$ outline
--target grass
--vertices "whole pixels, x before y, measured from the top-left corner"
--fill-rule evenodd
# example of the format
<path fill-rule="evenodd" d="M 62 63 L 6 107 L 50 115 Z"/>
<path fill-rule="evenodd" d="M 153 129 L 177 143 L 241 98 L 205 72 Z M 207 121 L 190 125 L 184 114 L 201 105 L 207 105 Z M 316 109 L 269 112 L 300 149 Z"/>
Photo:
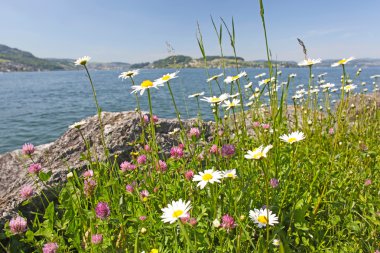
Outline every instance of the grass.
<path fill-rule="evenodd" d="M 100 136 L 107 159 L 99 162 L 89 148 L 89 140 L 82 139 L 88 150 L 82 157 L 87 161 L 86 175 L 74 168 L 68 175 L 67 183 L 59 191 L 58 201 L 47 203 L 43 214 L 36 213 L 34 219 L 28 221 L 27 230 L 7 223 L 2 237 L 4 250 L 11 252 L 40 252 L 43 248 L 47 251 L 46 243 L 57 243 L 59 252 L 286 252 L 374 252 L 379 246 L 380 201 L 378 195 L 380 176 L 379 154 L 380 116 L 376 103 L 368 100 L 370 96 L 342 90 L 340 103 L 333 104 L 334 88 L 321 88 L 327 82 L 321 77 L 316 81 L 312 76 L 313 65 L 309 65 L 310 75 L 308 87 L 291 105 L 286 104 L 289 85 L 293 85 L 296 79 L 279 75 L 275 64 L 269 64 L 269 79 L 253 80 L 254 84 L 243 93 L 243 87 L 251 81 L 249 76 L 242 74 L 226 86 L 222 81 L 226 76 L 210 81 L 210 96 L 221 96 L 222 90 L 232 94 L 239 92 L 237 103 L 227 110 L 223 102 L 216 99 L 210 108 L 216 117 L 210 140 L 206 139 L 200 111 L 197 122 L 190 130 L 183 125 L 177 134 L 180 145 L 172 148 L 170 157 L 166 157 L 155 139 L 155 123 L 153 117 L 141 121 L 142 132 L 128 163 L 118 163 L 116 159 L 111 159 L 104 136 Z M 182 119 L 169 83 L 175 81 L 176 73 L 169 76 L 162 76 L 162 83 L 154 82 L 135 85 L 146 90 L 144 97 L 148 94 L 151 116 L 155 106 L 150 99 L 156 95 L 151 85 L 164 89 L 168 88 L 178 120 Z M 182 212 L 185 207 L 178 206 L 172 210 L 173 223 L 166 223 L 161 219 L 163 208 L 180 199 L 191 204 L 189 213 Z M 223 26 L 227 32 L 236 57 L 234 24 L 230 27 L 222 19 L 219 30 L 212 19 L 221 46 Z M 99 119 L 99 125 L 102 130 L 101 111 L 96 98 L 95 87 L 85 62 L 81 63 L 89 78 Z M 303 133 L 305 138 L 291 143 L 281 140 L 280 136 L 297 131 Z M 342 64 L 342 87 L 346 87 L 359 78 L 360 73 L 355 77 L 348 77 Z M 39 172 L 32 175 L 36 177 L 36 187 L 49 179 L 49 173 Z M 259 146 L 270 146 L 271 148 L 252 159 L 247 158 L 248 150 L 257 153 Z M 194 178 L 213 179 L 201 188 Z M 200 32 L 198 40 L 202 55 L 206 55 Z M 265 31 L 264 7 L 261 3 L 261 15 Z M 251 213 L 260 208 L 263 212 L 255 218 Z M 240 73 L 239 63 L 236 59 L 236 74 Z M 268 62 L 272 62 L 267 42 Z M 247 110 L 243 110 L 246 102 L 250 102 Z M 79 124 L 74 127 L 81 133 L 81 128 Z M 128 77 L 134 85 L 133 74 Z M 277 223 L 270 213 L 279 219 Z M 236 177 L 230 170 L 236 170 Z M 32 163 L 33 154 L 29 154 Z"/>

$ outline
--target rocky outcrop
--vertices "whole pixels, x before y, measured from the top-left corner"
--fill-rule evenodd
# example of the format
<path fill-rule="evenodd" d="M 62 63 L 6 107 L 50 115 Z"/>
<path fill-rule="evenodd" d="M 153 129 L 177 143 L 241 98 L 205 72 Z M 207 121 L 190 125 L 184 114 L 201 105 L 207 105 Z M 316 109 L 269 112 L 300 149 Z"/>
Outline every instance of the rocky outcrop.
<path fill-rule="evenodd" d="M 53 142 L 45 145 L 37 146 L 36 151 L 33 155 L 34 162 L 42 163 L 43 172 L 51 171 L 52 175 L 47 184 L 50 185 L 59 186 L 66 181 L 66 176 L 69 170 L 73 168 L 84 168 L 86 161 L 81 160 L 81 154 L 86 151 L 85 145 L 79 131 L 74 128 L 65 132 L 60 138 Z M 2 173 L 0 175 L 0 220 L 9 219 L 21 206 L 22 200 L 19 195 L 21 187 L 28 184 L 33 184 L 33 178 L 29 174 L 27 168 L 31 162 L 29 158 L 22 155 L 21 149 L 0 155 L 0 168 Z M 141 131 L 139 114 L 135 112 L 119 112 L 115 113 L 103 112 L 102 117 L 104 127 L 105 141 L 110 153 L 111 158 L 117 155 L 119 162 L 127 158 L 134 147 L 132 143 L 140 137 Z M 92 154 L 96 155 L 99 160 L 105 160 L 103 148 L 101 144 L 100 131 L 97 115 L 84 120 L 81 128 L 81 132 L 90 145 Z M 179 121 L 172 119 L 160 119 L 156 124 L 156 138 L 158 143 L 162 148 L 163 154 L 168 153 L 170 149 L 177 141 L 174 136 L 168 133 L 179 127 Z M 196 124 L 196 120 L 184 120 L 184 126 L 188 129 Z M 203 127 L 207 137 L 213 123 L 204 123 Z M 40 190 L 46 190 L 46 186 L 42 186 Z"/>

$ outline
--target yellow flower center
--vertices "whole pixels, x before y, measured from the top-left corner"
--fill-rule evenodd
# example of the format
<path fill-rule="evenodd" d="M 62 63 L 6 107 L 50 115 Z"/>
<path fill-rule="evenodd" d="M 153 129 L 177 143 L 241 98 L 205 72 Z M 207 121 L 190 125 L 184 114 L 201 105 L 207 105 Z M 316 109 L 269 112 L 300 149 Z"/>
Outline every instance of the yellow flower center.
<path fill-rule="evenodd" d="M 149 80 L 145 80 L 141 83 L 141 87 L 146 88 L 152 87 L 153 86 L 153 82 Z"/>
<path fill-rule="evenodd" d="M 240 78 L 239 77 L 238 75 L 234 76 L 232 78 L 233 82 L 234 81 Z"/>
<path fill-rule="evenodd" d="M 270 81 L 269 77 L 268 79 L 266 79 L 262 82 L 265 84 L 269 83 Z"/>
<path fill-rule="evenodd" d="M 208 181 L 212 179 L 213 177 L 213 175 L 209 173 L 205 174 L 202 176 L 202 178 L 204 181 Z"/>
<path fill-rule="evenodd" d="M 268 224 L 268 218 L 266 216 L 262 215 L 260 216 L 259 216 L 257 220 L 261 223 L 266 224 Z"/>
<path fill-rule="evenodd" d="M 178 218 L 179 217 L 184 213 L 183 210 L 177 210 L 173 212 L 173 218 Z"/>
<path fill-rule="evenodd" d="M 262 152 L 258 152 L 253 155 L 254 159 L 260 159 L 263 155 L 263 153 Z"/>
<path fill-rule="evenodd" d="M 341 64 L 339 65 L 344 64 L 346 63 L 346 59 L 345 58 L 343 59 L 339 61 L 338 60 L 338 64 Z"/>
<path fill-rule="evenodd" d="M 288 142 L 291 143 L 295 142 L 298 140 L 294 137 L 292 137 L 288 139 Z"/>
<path fill-rule="evenodd" d="M 229 173 L 228 172 L 227 177 L 229 177 L 233 178 L 235 176 L 231 173 Z"/>
<path fill-rule="evenodd" d="M 171 77 L 168 73 L 166 76 L 165 74 L 162 78 L 162 80 L 167 81 L 171 79 Z"/>
<path fill-rule="evenodd" d="M 220 99 L 216 97 L 212 97 L 210 100 L 211 103 L 216 103 L 220 102 Z"/>

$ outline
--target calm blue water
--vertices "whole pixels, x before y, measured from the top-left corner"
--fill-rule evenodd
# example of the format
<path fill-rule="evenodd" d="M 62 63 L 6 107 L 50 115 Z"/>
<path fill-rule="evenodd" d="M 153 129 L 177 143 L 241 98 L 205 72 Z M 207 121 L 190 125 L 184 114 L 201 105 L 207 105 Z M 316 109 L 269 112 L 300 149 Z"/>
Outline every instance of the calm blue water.
<path fill-rule="evenodd" d="M 23 143 L 30 142 L 37 145 L 53 141 L 65 132 L 68 126 L 86 117 L 96 115 L 96 109 L 94 104 L 90 85 L 83 71 L 62 71 L 54 72 L 0 73 L 0 153 L 20 148 Z M 99 103 L 103 111 L 110 111 L 114 112 L 132 110 L 136 107 L 135 97 L 129 93 L 131 84 L 129 80 L 122 81 L 118 79 L 119 71 L 91 71 L 97 92 Z M 176 98 L 177 104 L 183 118 L 195 117 L 197 113 L 196 100 L 187 98 L 191 94 L 203 91 L 209 96 L 209 89 L 206 81 L 207 75 L 204 69 L 182 69 L 179 74 L 179 78 L 172 80 L 171 85 Z M 161 87 L 160 90 L 152 90 L 154 114 L 162 118 L 174 118 L 175 114 L 167 87 Z M 297 76 L 291 88 L 293 94 L 296 84 L 307 84 L 308 72 L 306 68 L 282 69 L 282 81 L 286 81 L 288 74 L 296 72 Z M 313 71 L 316 76 L 327 71 L 326 81 L 338 84 L 341 73 L 341 68 L 317 68 Z M 142 70 L 136 78 L 137 84 L 146 79 L 155 79 L 175 70 Z M 374 80 L 368 78 L 372 75 L 380 74 L 380 68 L 367 68 L 362 71 L 361 77 L 354 83 L 358 84 L 364 80 L 369 84 Z M 258 82 L 253 76 L 266 71 L 263 69 L 244 69 L 256 88 Z M 201 102 L 202 112 L 210 112 L 210 106 L 205 102 Z M 143 97 L 142 106 L 143 110 L 149 111 L 145 93 Z M 210 75 L 219 74 L 222 70 L 210 70 Z M 351 76 L 355 75 L 357 69 L 347 69 Z M 215 82 L 212 87 L 217 91 Z M 206 118 L 212 118 L 209 113 Z M 368 85 L 369 90 L 372 85 Z M 359 89 L 363 88 L 359 85 Z"/>

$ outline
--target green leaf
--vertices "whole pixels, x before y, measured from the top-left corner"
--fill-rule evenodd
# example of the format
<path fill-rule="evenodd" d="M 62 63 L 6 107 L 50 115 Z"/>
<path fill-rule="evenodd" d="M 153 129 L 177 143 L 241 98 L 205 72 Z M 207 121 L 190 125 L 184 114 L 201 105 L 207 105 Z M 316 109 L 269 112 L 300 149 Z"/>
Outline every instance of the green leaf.
<path fill-rule="evenodd" d="M 39 172 L 38 176 L 41 181 L 45 182 L 49 180 L 52 174 L 52 172 L 50 171 L 46 173 L 41 171 L 42 172 Z"/>

